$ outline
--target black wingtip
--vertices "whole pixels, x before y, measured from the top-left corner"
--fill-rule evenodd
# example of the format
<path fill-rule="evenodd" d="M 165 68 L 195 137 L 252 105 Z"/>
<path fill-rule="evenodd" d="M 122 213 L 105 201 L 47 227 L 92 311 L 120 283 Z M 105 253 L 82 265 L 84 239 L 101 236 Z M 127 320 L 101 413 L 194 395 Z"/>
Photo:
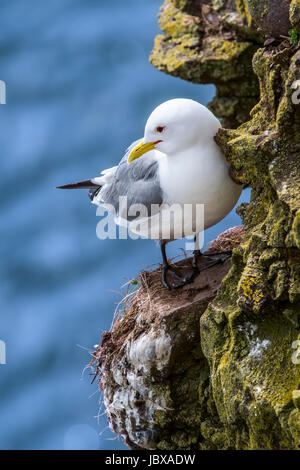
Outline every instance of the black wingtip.
<path fill-rule="evenodd" d="M 76 182 L 78 183 L 73 183 L 61 186 L 57 186 L 56 189 L 94 189 L 99 187 L 100 186 L 94 183 L 90 180 L 84 180 L 86 181 Z"/>

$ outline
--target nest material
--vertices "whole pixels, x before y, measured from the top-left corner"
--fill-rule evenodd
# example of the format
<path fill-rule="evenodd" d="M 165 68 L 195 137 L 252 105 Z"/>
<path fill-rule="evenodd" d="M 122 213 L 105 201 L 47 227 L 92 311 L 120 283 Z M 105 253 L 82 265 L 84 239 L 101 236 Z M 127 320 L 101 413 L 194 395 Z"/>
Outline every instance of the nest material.
<path fill-rule="evenodd" d="M 186 412 L 185 408 L 194 404 L 188 397 L 195 392 L 194 388 L 198 386 L 197 382 L 186 389 L 186 376 L 192 368 L 199 368 L 199 374 L 208 369 L 200 347 L 199 321 L 208 304 L 215 296 L 221 281 L 230 268 L 232 262 L 228 258 L 224 263 L 203 271 L 193 283 L 176 290 L 168 291 L 161 285 L 161 269 L 141 272 L 134 292 L 128 292 L 124 300 L 125 312 L 119 313 L 110 331 L 103 334 L 101 343 L 95 352 L 92 362 L 96 363 L 96 376 L 99 376 L 99 387 L 103 391 L 105 407 L 109 425 L 116 434 L 121 435 L 125 443 L 133 449 L 155 449 L 159 440 L 170 428 L 176 431 L 176 412 Z M 231 250 L 240 243 L 244 235 L 243 227 L 234 227 L 221 234 L 210 246 L 207 253 L 218 251 Z M 179 401 L 170 395 L 169 385 L 173 380 L 177 380 L 179 389 L 184 391 Z M 177 265 L 190 264 L 190 259 L 183 259 Z M 205 264 L 205 259 L 201 259 L 200 263 Z"/>

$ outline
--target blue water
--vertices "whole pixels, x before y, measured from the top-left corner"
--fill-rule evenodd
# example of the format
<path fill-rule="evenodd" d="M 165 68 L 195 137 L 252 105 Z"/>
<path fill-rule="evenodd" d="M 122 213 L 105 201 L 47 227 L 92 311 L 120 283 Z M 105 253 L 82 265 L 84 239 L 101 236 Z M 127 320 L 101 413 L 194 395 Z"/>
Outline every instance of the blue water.
<path fill-rule="evenodd" d="M 193 85 L 158 72 L 147 62 L 157 30 L 157 14 L 161 1 L 53 0 L 49 2 L 34 0 L 1 0 L 0 11 L 2 22 L 0 33 L 1 66 L 0 77 L 7 84 L 7 105 L 0 105 L 1 137 L 0 258 L 0 339 L 6 342 L 7 365 L 0 365 L 0 449 L 119 449 L 125 446 L 108 431 L 105 415 L 98 419 L 100 399 L 96 384 L 90 385 L 89 371 L 82 373 L 90 357 L 88 352 L 110 326 L 116 303 L 121 300 L 120 286 L 136 275 L 143 265 L 158 263 L 160 259 L 159 249 L 153 242 L 144 240 L 97 240 L 95 231 L 97 222 L 95 207 L 90 204 L 85 191 L 62 192 L 54 189 L 56 185 L 94 176 L 102 169 L 116 164 L 131 141 L 142 136 L 145 120 L 154 107 L 164 100 L 176 97 L 189 97 L 206 104 L 214 94 L 214 87 Z M 206 243 L 228 227 L 241 223 L 234 210 L 227 218 L 206 233 Z M 184 242 L 175 242 L 168 252 L 171 256 L 177 253 Z M 250 198 L 246 191 L 241 200 Z"/>

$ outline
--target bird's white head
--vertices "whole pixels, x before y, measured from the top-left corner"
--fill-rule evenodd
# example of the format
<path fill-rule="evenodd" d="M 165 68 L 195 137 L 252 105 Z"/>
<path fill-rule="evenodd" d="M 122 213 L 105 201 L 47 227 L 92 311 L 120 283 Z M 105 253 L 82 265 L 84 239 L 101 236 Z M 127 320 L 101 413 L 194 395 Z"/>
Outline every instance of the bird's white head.
<path fill-rule="evenodd" d="M 153 110 L 147 121 L 143 140 L 137 147 L 133 149 L 128 159 L 129 163 L 154 148 L 170 156 L 180 153 L 185 150 L 198 144 L 203 145 L 212 140 L 216 134 L 220 126 L 218 119 L 204 106 L 193 100 L 180 98 L 170 100 L 163 103 Z"/>

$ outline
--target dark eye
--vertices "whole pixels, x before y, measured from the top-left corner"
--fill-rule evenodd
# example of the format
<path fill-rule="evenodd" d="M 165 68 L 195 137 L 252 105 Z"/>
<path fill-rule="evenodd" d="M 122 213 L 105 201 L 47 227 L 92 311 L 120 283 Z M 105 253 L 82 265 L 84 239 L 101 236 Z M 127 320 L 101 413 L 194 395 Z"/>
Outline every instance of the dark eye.
<path fill-rule="evenodd" d="M 156 126 L 156 130 L 158 133 L 162 133 L 164 129 L 164 127 L 162 126 L 158 126 L 157 128 Z"/>

